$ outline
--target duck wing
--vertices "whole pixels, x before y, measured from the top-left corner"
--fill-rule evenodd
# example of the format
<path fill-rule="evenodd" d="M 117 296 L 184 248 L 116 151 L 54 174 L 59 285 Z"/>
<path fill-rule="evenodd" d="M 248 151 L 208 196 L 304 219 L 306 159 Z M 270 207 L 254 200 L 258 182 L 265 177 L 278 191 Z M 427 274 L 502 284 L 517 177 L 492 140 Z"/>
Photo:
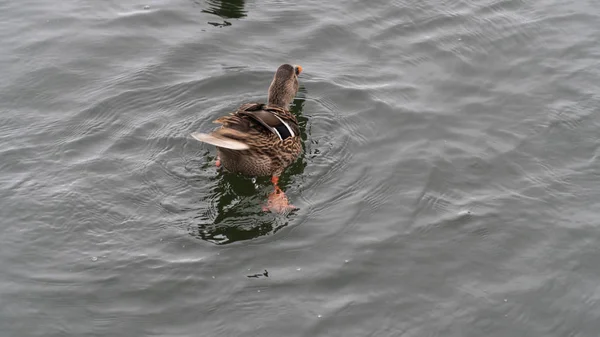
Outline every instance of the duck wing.
<path fill-rule="evenodd" d="M 290 112 L 278 107 L 272 107 L 259 103 L 245 103 L 237 111 L 226 116 L 223 116 L 212 122 L 222 124 L 222 127 L 209 134 L 199 133 L 193 133 L 191 136 L 199 141 L 208 143 L 216 146 L 233 150 L 245 150 L 251 148 L 248 143 L 252 143 L 252 139 L 256 140 L 256 137 L 266 137 L 270 138 L 274 135 L 280 140 L 284 140 L 290 137 L 294 137 L 299 135 L 299 129 L 295 118 Z"/>

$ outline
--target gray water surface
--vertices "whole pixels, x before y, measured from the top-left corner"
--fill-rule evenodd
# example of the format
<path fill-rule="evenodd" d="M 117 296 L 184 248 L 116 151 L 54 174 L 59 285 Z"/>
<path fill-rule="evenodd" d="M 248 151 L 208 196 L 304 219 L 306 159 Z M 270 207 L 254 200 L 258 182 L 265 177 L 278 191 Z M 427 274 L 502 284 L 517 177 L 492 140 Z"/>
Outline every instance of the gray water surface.
<path fill-rule="evenodd" d="M 432 1 L 354 1 L 208 0 L 94 1 L 0 0 L 0 238 L 0 331 L 2 336 L 553 336 L 597 336 L 600 329 L 600 219 L 599 155 L 600 8 L 594 1 Z M 282 63 L 300 64 L 305 69 L 300 78 L 301 87 L 292 109 L 300 121 L 305 152 L 282 176 L 282 187 L 298 210 L 286 217 L 262 212 L 261 207 L 272 188 L 266 176 L 255 180 L 216 171 L 214 148 L 191 139 L 189 133 L 212 130 L 214 119 L 249 101 L 264 101 L 274 70 Z"/>

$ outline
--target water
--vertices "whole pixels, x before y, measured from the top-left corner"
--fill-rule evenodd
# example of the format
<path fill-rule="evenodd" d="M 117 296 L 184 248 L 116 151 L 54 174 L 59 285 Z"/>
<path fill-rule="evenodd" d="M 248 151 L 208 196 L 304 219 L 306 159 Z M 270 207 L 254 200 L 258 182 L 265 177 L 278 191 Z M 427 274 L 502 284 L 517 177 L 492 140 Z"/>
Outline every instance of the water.
<path fill-rule="evenodd" d="M 87 1 L 65 2 L 0 0 L 0 140 L 0 270 L 0 324 L 3 336 L 598 336 L 600 314 L 598 205 L 598 163 L 600 12 L 593 1 L 346 1 L 338 2 L 240 1 Z M 284 217 L 260 211 L 271 188 L 267 177 L 254 180 L 216 172 L 214 148 L 189 138 L 191 132 L 210 130 L 214 119 L 247 101 L 264 101 L 273 72 L 280 63 L 302 64 L 301 87 L 293 108 L 301 123 L 306 152 L 282 177 L 282 187 L 299 211 Z"/>

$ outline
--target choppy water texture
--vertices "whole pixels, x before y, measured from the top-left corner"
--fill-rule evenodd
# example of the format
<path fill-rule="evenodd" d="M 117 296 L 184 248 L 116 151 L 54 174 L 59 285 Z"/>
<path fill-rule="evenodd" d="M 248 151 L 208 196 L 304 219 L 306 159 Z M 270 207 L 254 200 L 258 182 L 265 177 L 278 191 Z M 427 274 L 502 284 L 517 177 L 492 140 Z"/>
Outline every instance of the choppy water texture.
<path fill-rule="evenodd" d="M 209 0 L 93 1 L 1 0 L 0 5 L 0 211 L 0 324 L 3 336 L 595 336 L 600 332 L 600 266 L 598 137 L 600 10 L 594 1 L 467 1 L 277 1 Z M 262 212 L 260 208 L 271 188 L 267 178 L 253 179 L 216 172 L 214 148 L 189 138 L 190 132 L 211 130 L 215 118 L 248 101 L 264 101 L 273 72 L 280 63 L 302 64 L 301 89 L 292 109 L 300 118 L 305 154 L 282 176 L 282 186 L 299 211 L 284 217 Z"/>

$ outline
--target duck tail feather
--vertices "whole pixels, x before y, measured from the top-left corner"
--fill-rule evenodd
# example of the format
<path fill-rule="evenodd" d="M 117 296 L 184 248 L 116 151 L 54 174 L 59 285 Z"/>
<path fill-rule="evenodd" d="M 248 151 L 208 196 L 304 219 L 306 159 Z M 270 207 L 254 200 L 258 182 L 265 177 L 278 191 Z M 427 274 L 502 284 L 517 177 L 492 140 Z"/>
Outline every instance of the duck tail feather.
<path fill-rule="evenodd" d="M 217 134 L 192 133 L 191 136 L 195 139 L 199 141 L 214 145 L 218 147 L 225 148 L 233 150 L 245 150 L 250 149 L 248 145 L 240 141 L 236 140 Z"/>

